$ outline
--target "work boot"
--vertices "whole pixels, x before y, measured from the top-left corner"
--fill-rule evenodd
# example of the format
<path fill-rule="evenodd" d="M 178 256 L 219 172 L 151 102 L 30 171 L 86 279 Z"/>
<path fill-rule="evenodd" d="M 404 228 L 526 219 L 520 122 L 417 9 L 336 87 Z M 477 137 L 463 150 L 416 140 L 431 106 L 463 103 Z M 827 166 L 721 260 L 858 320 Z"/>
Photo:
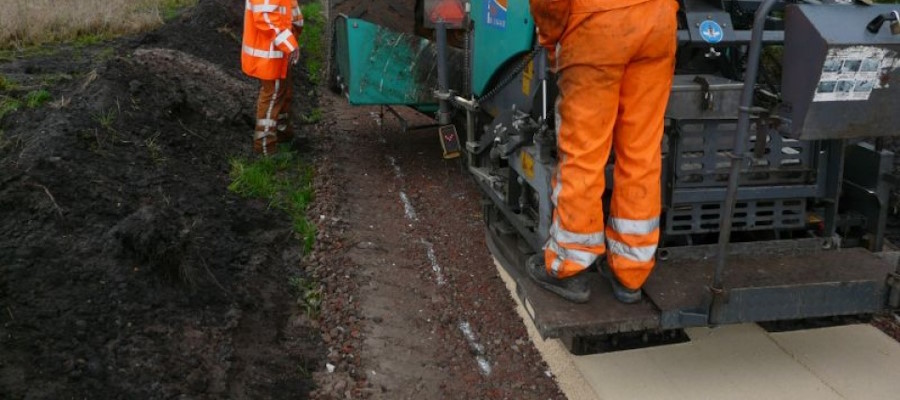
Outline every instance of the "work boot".
<path fill-rule="evenodd" d="M 632 304 L 641 301 L 642 294 L 640 289 L 630 289 L 622 285 L 610 269 L 606 258 L 602 258 L 599 262 L 599 268 L 600 274 L 610 282 L 614 296 L 619 301 L 626 304 Z"/>
<path fill-rule="evenodd" d="M 572 302 L 579 303 L 584 303 L 589 300 L 590 294 L 586 273 L 580 273 L 574 276 L 562 279 L 557 278 L 550 276 L 546 270 L 543 253 L 538 253 L 529 258 L 526 263 L 526 269 L 528 274 L 532 280 L 545 289 L 550 291 Z"/>
<path fill-rule="evenodd" d="M 273 133 L 256 132 L 255 135 L 253 148 L 255 153 L 265 156 L 271 156 L 277 154 L 278 137 Z"/>

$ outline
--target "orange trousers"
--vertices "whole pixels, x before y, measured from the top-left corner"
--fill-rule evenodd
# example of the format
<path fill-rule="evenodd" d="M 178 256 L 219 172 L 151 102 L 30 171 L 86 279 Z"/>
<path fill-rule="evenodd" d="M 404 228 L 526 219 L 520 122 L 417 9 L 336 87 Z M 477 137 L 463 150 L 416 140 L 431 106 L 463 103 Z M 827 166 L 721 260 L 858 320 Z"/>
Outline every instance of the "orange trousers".
<path fill-rule="evenodd" d="M 288 142 L 292 137 L 292 128 L 291 124 L 292 116 L 291 108 L 293 94 L 292 75 L 291 69 L 289 68 L 285 79 L 267 80 L 260 80 L 261 83 L 257 105 L 257 121 L 254 136 L 254 151 L 264 155 L 276 154 L 278 142 Z"/>
<path fill-rule="evenodd" d="M 558 164 L 551 197 L 555 207 L 549 239 L 545 248 L 546 267 L 551 275 L 563 278 L 579 274 L 606 252 L 612 271 L 623 285 L 635 290 L 643 285 L 654 266 L 658 242 L 661 205 L 661 147 L 665 112 L 674 72 L 678 3 L 674 0 L 649 0 L 637 4 L 598 11 L 570 13 L 556 50 L 559 96 L 557 103 Z M 614 178 L 609 219 L 605 225 L 602 198 L 606 186 L 604 170 L 612 150 L 615 154 Z"/>

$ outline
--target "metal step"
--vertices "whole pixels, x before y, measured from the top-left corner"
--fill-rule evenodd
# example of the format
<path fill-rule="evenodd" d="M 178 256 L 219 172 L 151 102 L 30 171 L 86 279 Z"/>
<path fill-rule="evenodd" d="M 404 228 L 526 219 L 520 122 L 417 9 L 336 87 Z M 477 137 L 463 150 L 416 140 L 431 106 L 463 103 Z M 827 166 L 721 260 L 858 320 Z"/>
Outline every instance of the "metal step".
<path fill-rule="evenodd" d="M 740 243 L 733 247 L 735 253 L 730 256 L 725 274 L 726 291 L 718 323 L 725 324 L 813 318 L 819 317 L 878 313 L 886 309 L 886 278 L 893 269 L 891 263 L 864 249 L 821 250 L 813 248 L 810 239 L 772 243 Z M 516 235 L 499 233 L 493 229 L 487 229 L 487 243 L 492 253 L 516 282 L 516 292 L 543 338 L 574 338 L 646 331 L 659 331 L 709 325 L 710 293 L 708 287 L 716 264 L 707 245 L 673 251 L 668 260 L 660 261 L 644 288 L 644 300 L 638 304 L 626 305 L 615 300 L 608 283 L 595 272 L 590 271 L 591 300 L 583 305 L 566 301 L 534 284 L 523 269 L 528 255 L 523 252 Z"/>
<path fill-rule="evenodd" d="M 652 330 L 658 328 L 660 311 L 648 300 L 632 305 L 626 305 L 615 300 L 608 282 L 595 272 L 590 272 L 591 299 L 587 303 L 579 304 L 571 303 L 536 285 L 526 274 L 524 267 L 528 255 L 518 252 L 517 237 L 513 235 L 495 235 L 488 229 L 487 242 L 491 251 L 504 268 L 516 282 L 516 290 L 519 297 L 542 337 L 549 338 L 588 336 Z"/>

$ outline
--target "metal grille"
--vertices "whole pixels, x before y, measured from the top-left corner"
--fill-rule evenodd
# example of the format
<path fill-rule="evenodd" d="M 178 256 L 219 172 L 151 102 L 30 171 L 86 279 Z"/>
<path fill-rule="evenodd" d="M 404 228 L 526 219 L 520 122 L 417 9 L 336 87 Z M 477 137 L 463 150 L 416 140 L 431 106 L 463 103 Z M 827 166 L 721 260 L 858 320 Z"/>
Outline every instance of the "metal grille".
<path fill-rule="evenodd" d="M 737 123 L 733 120 L 691 120 L 678 122 L 670 139 L 676 158 L 674 176 L 676 188 L 719 187 L 727 184 L 730 161 L 728 153 L 732 150 Z M 741 185 L 786 184 L 794 184 L 807 182 L 813 174 L 813 153 L 810 142 L 800 141 L 783 137 L 776 133 L 768 135 L 762 157 L 752 159 L 752 166 L 744 167 L 741 179 Z M 752 151 L 756 146 L 756 135 L 751 133 L 748 145 L 748 150 Z M 756 132 L 753 125 L 751 132 Z"/>
<path fill-rule="evenodd" d="M 782 199 L 769 201 L 740 201 L 736 203 L 734 212 L 733 231 L 767 230 L 772 229 L 792 229 L 804 227 L 806 217 L 806 199 Z M 721 203 L 705 203 L 701 204 L 692 204 L 678 205 L 666 212 L 666 233 L 672 235 L 714 232 L 719 231 L 721 216 Z"/>

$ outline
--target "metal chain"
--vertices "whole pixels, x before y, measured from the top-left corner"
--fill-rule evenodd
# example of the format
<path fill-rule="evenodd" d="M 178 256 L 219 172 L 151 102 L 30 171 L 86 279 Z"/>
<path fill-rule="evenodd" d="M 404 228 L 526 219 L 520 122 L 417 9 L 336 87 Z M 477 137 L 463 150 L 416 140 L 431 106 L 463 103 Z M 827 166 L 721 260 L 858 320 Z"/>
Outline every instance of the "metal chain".
<path fill-rule="evenodd" d="M 534 47 L 536 48 L 525 57 L 517 66 L 494 87 L 488 92 L 482 96 L 476 99 L 476 103 L 481 103 L 490 99 L 496 95 L 514 80 L 518 74 L 522 72 L 527 66 L 536 56 L 541 51 L 540 47 Z"/>

